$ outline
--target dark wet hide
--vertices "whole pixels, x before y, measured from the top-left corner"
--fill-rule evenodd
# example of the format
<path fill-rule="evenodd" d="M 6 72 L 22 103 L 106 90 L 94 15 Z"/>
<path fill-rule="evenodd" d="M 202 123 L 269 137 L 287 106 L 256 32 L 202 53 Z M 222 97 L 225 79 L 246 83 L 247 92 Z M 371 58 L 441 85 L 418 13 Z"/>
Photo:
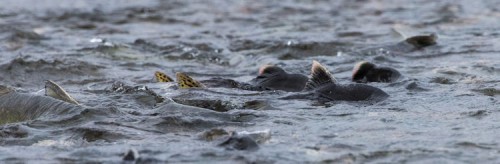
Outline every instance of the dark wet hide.
<path fill-rule="evenodd" d="M 2 0 L 0 9 L 0 163 L 500 163 L 498 138 L 500 117 L 499 106 L 500 85 L 499 2 L 494 0 L 466 1 L 385 0 L 381 1 L 325 0 L 303 1 L 292 0 L 214 1 L 113 0 L 103 1 L 74 0 L 68 1 Z M 286 88 L 304 83 L 301 79 L 278 80 L 270 85 L 256 85 L 255 80 L 262 66 L 274 65 L 291 74 L 301 74 L 310 77 L 312 60 L 318 61 L 332 74 L 338 84 L 345 86 L 356 85 L 359 80 L 366 85 L 361 90 L 333 89 L 316 92 L 303 91 L 299 86 L 292 90 Z M 207 87 L 179 89 L 176 79 L 172 82 L 157 83 L 155 77 L 156 70 L 174 78 L 177 72 L 184 72 Z M 76 105 L 45 96 L 44 83 L 47 79 L 57 83 L 81 105 Z M 353 66 L 362 61 L 373 63 L 380 69 L 353 81 Z"/>

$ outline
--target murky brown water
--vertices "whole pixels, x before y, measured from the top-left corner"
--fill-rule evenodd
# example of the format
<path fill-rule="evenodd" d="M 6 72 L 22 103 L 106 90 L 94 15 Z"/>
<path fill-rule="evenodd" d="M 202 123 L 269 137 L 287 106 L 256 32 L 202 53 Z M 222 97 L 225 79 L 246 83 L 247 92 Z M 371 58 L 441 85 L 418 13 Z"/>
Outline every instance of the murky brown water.
<path fill-rule="evenodd" d="M 142 1 L 116 0 L 103 2 L 85 1 L 67 1 L 3 0 L 0 7 L 0 84 L 14 87 L 21 96 L 31 101 L 46 101 L 43 96 L 44 80 L 52 80 L 62 85 L 83 106 L 69 106 L 56 110 L 55 104 L 38 107 L 18 107 L 27 113 L 49 110 L 33 120 L 4 124 L 0 126 L 0 162 L 55 163 L 88 162 L 119 163 L 130 149 L 137 150 L 139 157 L 136 162 L 243 163 L 304 163 L 308 162 L 345 163 L 500 163 L 499 122 L 500 46 L 499 35 L 500 3 L 494 0 L 472 1 L 451 1 L 353 0 L 337 1 L 316 0 L 308 2 L 290 0 L 284 1 Z M 326 65 L 341 84 L 350 84 L 351 69 L 358 62 L 363 60 L 398 69 L 405 78 L 393 83 L 368 83 L 387 92 L 390 96 L 387 100 L 371 105 L 349 102 L 335 102 L 323 104 L 308 100 L 281 99 L 291 93 L 279 91 L 251 91 L 221 87 L 185 90 L 175 89 L 174 83 L 156 83 L 152 81 L 154 72 L 160 70 L 173 77 L 176 72 L 185 72 L 197 79 L 205 80 L 217 77 L 246 82 L 256 76 L 259 67 L 266 64 L 275 64 L 292 73 L 310 74 L 312 59 Z M 398 31 L 407 37 L 433 33 L 438 35 L 438 44 L 417 50 L 397 44 L 404 39 L 393 31 Z M 215 134 L 226 136 L 232 131 L 259 132 L 265 136 L 255 144 L 243 136 L 226 142 Z M 208 109 L 194 108 L 173 103 L 172 99 L 180 103 L 200 106 Z M 5 108 L 13 99 L 1 99 L 0 108 Z M 165 99 L 151 96 L 144 86 Z"/>

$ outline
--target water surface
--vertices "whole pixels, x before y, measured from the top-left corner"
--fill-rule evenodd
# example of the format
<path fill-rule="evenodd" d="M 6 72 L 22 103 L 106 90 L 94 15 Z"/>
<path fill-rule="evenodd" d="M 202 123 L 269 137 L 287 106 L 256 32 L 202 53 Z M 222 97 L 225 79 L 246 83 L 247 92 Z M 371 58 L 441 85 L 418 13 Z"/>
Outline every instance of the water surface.
<path fill-rule="evenodd" d="M 119 163 L 129 149 L 136 149 L 140 155 L 139 162 L 252 163 L 303 163 L 307 162 L 374 163 L 392 162 L 423 163 L 498 163 L 500 147 L 497 137 L 500 132 L 499 117 L 500 47 L 498 38 L 500 4 L 492 0 L 473 1 L 387 0 L 380 1 L 352 0 L 335 1 L 317 0 L 306 2 L 293 0 L 277 1 L 133 1 L 129 0 L 95 1 L 66 1 L 4 0 L 0 6 L 0 84 L 14 87 L 19 92 L 42 96 L 44 80 L 52 80 L 60 84 L 83 105 L 82 111 L 41 117 L 34 120 L 0 125 L 0 162 L 90 162 Z M 309 74 L 313 59 L 325 65 L 342 84 L 350 83 L 351 70 L 356 63 L 363 60 L 398 69 L 405 77 L 396 83 L 369 83 L 389 93 L 390 99 L 373 105 L 345 102 L 322 104 L 307 100 L 290 100 L 278 99 L 288 93 L 276 91 L 259 92 L 220 87 L 203 90 L 178 90 L 171 84 L 160 84 L 152 82 L 154 71 L 163 71 L 172 77 L 177 72 L 185 72 L 197 79 L 203 80 L 219 77 L 245 82 L 256 76 L 259 67 L 266 64 L 279 65 L 289 72 Z M 232 150 L 218 145 L 221 141 L 200 139 L 200 134 L 216 129 L 240 132 L 270 130 L 271 139 L 259 144 L 258 150 Z M 220 111 L 192 110 L 157 102 L 143 93 L 112 88 L 119 82 L 132 86 L 147 87 L 169 101 L 198 102 L 198 106 Z M 411 51 L 394 45 L 410 36 L 436 33 L 439 37 L 437 45 Z M 399 37 L 395 30 L 405 35 Z"/>

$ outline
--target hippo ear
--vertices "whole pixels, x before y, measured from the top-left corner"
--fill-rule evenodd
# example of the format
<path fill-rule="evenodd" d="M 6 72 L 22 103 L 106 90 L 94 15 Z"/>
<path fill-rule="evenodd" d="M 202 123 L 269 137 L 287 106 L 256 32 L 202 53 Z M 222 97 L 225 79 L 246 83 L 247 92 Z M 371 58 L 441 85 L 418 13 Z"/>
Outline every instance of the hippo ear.
<path fill-rule="evenodd" d="M 352 81 L 357 82 L 363 82 L 361 81 L 365 78 L 366 74 L 374 68 L 375 68 L 375 65 L 372 63 L 364 61 L 357 63 L 353 69 L 352 76 Z"/>
<path fill-rule="evenodd" d="M 169 76 L 162 72 L 158 71 L 157 72 L 156 70 L 155 75 L 157 82 L 173 82 L 173 79 L 169 77 Z"/>
<path fill-rule="evenodd" d="M 61 87 L 57 84 L 52 81 L 48 80 L 45 83 L 45 95 L 50 97 L 64 101 L 78 105 L 80 104 L 74 99 Z"/>
<path fill-rule="evenodd" d="M 177 72 L 176 75 L 177 81 L 180 89 L 181 88 L 205 88 L 205 86 L 201 83 L 200 82 L 195 80 L 189 76 L 184 73 L 180 72 Z"/>
<path fill-rule="evenodd" d="M 326 84 L 331 84 L 331 83 L 335 84 L 336 82 L 335 78 L 334 78 L 328 70 L 318 62 L 317 61 L 313 61 L 313 63 L 311 71 L 311 76 L 309 80 L 306 84 L 305 90 L 311 90 L 317 88 Z"/>

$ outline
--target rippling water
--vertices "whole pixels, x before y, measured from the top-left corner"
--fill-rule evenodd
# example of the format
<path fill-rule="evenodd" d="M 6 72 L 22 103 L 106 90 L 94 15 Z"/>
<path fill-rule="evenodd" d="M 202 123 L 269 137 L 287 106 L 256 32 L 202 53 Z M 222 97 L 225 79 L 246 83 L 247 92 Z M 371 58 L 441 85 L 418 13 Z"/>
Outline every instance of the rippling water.
<path fill-rule="evenodd" d="M 63 86 L 83 106 L 68 106 L 67 110 L 50 110 L 31 120 L 19 121 L 1 120 L 0 133 L 0 162 L 94 162 L 119 163 L 130 149 L 138 152 L 135 162 L 252 163 L 303 163 L 307 162 L 346 163 L 384 162 L 431 163 L 498 163 L 500 147 L 496 137 L 500 132 L 499 118 L 500 62 L 499 28 L 500 3 L 494 0 L 470 1 L 351 0 L 339 1 L 316 0 L 308 2 L 290 0 L 282 1 L 133 1 L 129 0 L 95 1 L 68 1 L 4 0 L 0 6 L 0 84 L 15 88 L 18 93 L 43 101 L 44 80 L 52 80 Z M 249 91 L 232 88 L 217 87 L 185 90 L 177 89 L 173 83 L 153 83 L 154 71 L 163 71 L 172 76 L 177 72 L 185 72 L 197 79 L 205 80 L 217 77 L 245 82 L 256 76 L 259 67 L 266 64 L 277 65 L 292 73 L 309 74 L 312 60 L 321 61 L 333 74 L 339 83 L 349 84 L 353 66 L 363 60 L 398 69 L 405 78 L 393 83 L 368 83 L 387 92 L 391 98 L 373 105 L 350 102 L 318 103 L 314 101 L 280 99 L 290 93 L 278 91 Z M 415 50 L 397 45 L 406 37 L 436 33 L 438 45 Z M 255 132 L 269 135 L 255 144 L 248 144 L 245 137 L 223 142 L 232 131 L 239 132 Z M 44 107 L 32 107 L 26 114 Z"/>

